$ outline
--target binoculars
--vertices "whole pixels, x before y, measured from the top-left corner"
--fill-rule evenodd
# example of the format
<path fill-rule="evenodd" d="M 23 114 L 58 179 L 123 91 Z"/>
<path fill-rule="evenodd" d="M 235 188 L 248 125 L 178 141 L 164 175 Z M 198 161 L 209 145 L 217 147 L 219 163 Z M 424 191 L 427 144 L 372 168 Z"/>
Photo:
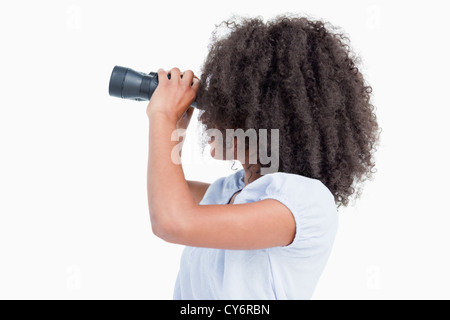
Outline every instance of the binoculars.
<path fill-rule="evenodd" d="M 139 101 L 149 101 L 158 84 L 158 75 L 155 71 L 148 74 L 142 72 L 138 72 L 131 69 L 119 66 L 115 66 L 110 77 L 109 88 L 109 95 L 115 97 Z M 191 105 L 192 107 L 196 107 L 196 100 Z M 170 73 L 168 77 L 170 80 Z"/>

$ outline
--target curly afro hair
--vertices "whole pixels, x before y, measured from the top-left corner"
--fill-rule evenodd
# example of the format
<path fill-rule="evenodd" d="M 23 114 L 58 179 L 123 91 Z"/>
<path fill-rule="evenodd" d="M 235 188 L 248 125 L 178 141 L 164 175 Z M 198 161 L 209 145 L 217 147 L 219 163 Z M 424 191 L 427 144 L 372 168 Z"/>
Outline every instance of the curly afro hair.
<path fill-rule="evenodd" d="M 197 107 L 200 111 L 199 120 L 204 129 L 217 129 L 225 132 L 226 128 L 246 130 L 252 128 L 257 132 L 261 129 L 279 129 L 279 172 L 293 173 L 320 180 L 334 194 L 336 205 L 348 205 L 350 196 L 359 197 L 361 183 L 372 176 L 375 171 L 373 155 L 379 136 L 379 130 L 373 106 L 370 101 L 372 89 L 365 81 L 357 66 L 361 59 L 352 52 L 347 36 L 329 23 L 300 16 L 279 15 L 265 24 L 261 18 L 240 18 L 235 16 L 217 26 L 213 32 L 208 55 L 201 69 L 201 82 L 197 97 Z M 219 28 L 224 24 L 230 32 L 224 36 L 217 36 Z"/>

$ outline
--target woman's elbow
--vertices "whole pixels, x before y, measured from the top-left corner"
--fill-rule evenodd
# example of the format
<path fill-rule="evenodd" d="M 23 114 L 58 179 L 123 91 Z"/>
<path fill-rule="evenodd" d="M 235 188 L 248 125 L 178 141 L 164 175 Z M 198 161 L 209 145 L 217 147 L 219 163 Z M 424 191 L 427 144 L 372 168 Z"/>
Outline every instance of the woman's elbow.
<path fill-rule="evenodd" d="M 153 234 L 167 242 L 174 243 L 180 243 L 181 236 L 183 232 L 183 223 L 179 219 L 162 218 L 158 219 L 152 219 L 151 223 L 152 229 Z"/>

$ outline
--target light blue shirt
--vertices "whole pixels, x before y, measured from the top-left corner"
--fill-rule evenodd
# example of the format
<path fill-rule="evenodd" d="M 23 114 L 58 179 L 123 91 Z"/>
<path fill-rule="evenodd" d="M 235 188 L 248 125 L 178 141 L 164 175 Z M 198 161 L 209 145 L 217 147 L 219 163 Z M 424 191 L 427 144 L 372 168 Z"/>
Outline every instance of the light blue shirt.
<path fill-rule="evenodd" d="M 296 233 L 292 243 L 286 246 L 254 250 L 229 250 L 195 247 L 186 247 L 182 254 L 179 272 L 175 283 L 174 299 L 202 299 L 206 300 L 219 299 L 310 299 L 330 254 L 338 225 L 338 215 L 333 195 L 320 181 L 295 174 L 278 172 L 267 174 L 255 180 L 244 187 L 244 168 L 230 175 L 217 179 L 208 188 L 200 204 L 227 204 L 236 191 L 243 190 L 235 197 L 234 204 L 248 203 L 266 199 L 276 199 L 290 209 L 296 224 Z"/>

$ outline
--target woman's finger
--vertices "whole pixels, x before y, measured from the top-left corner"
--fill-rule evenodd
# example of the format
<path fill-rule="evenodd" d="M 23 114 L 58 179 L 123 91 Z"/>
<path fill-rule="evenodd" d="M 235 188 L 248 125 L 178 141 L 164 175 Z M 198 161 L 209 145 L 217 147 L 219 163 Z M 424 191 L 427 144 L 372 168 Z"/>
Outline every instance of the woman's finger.
<path fill-rule="evenodd" d="M 165 81 L 165 80 L 169 80 L 168 77 L 168 72 L 162 68 L 160 68 L 160 70 L 159 68 L 157 72 L 158 74 L 158 82 Z"/>
<path fill-rule="evenodd" d="M 194 77 L 192 81 L 192 87 L 197 93 L 200 84 L 200 80 L 196 77 Z"/>
<path fill-rule="evenodd" d="M 185 70 L 183 73 L 182 79 L 181 82 L 187 85 L 189 85 L 191 83 L 194 76 L 194 74 L 192 70 Z"/>
<path fill-rule="evenodd" d="M 171 77 L 171 80 L 176 79 L 180 79 L 181 75 L 181 72 L 179 68 L 175 67 L 171 69 L 169 73 L 170 73 Z"/>

